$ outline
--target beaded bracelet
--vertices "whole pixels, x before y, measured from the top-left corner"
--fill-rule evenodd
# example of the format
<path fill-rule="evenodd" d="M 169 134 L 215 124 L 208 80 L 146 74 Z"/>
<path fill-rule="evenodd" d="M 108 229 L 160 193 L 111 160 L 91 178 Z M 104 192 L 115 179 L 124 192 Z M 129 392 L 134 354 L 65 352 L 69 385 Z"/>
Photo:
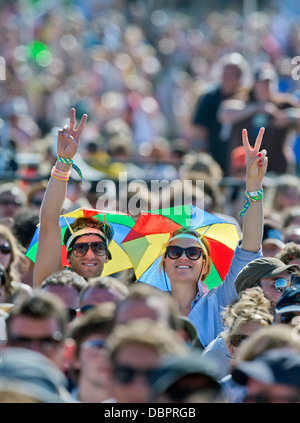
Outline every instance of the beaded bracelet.
<path fill-rule="evenodd" d="M 66 172 L 64 172 L 58 169 L 54 166 L 52 169 L 54 173 L 55 172 L 60 175 L 65 176 L 65 177 L 70 176 L 71 171 L 70 173 L 70 171 Z"/>
<path fill-rule="evenodd" d="M 251 192 L 245 191 L 245 195 L 247 200 L 245 204 L 239 214 L 238 217 L 242 217 L 248 209 L 251 201 L 257 202 L 262 200 L 263 198 L 263 189 Z"/>
<path fill-rule="evenodd" d="M 61 171 L 54 167 L 53 167 L 51 171 L 51 176 L 55 178 L 56 179 L 67 181 L 69 180 L 69 177 L 71 172 L 65 172 Z"/>
<path fill-rule="evenodd" d="M 83 181 L 83 177 L 82 172 L 79 167 L 75 164 L 73 159 L 69 159 L 61 157 L 62 156 L 57 155 L 57 161 L 63 163 L 67 164 L 71 164 L 72 166 L 77 172 L 81 179 L 81 181 Z"/>

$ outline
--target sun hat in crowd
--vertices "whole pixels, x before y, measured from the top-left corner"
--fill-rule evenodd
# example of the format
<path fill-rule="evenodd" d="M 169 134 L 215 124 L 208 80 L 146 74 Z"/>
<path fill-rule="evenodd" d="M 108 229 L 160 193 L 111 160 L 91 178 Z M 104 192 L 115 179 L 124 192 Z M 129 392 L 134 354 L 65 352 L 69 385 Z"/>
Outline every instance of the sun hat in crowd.
<path fill-rule="evenodd" d="M 250 262 L 240 271 L 235 280 L 235 284 L 236 290 L 238 294 L 244 290 L 248 288 L 253 287 L 260 279 L 265 278 L 276 276 L 285 271 L 289 271 L 291 273 L 300 273 L 300 266 L 295 264 L 291 264 L 287 265 L 280 260 L 274 257 L 261 257 Z"/>
<path fill-rule="evenodd" d="M 209 385 L 217 390 L 221 389 L 219 368 L 215 362 L 207 358 L 200 356 L 199 353 L 192 352 L 192 353 L 184 355 L 165 355 L 160 361 L 156 371 L 155 381 L 153 385 L 154 392 L 157 394 L 165 392 L 169 388 L 175 383 L 185 376 L 192 375 L 202 375 L 206 377 Z"/>
<path fill-rule="evenodd" d="M 75 402 L 72 398 L 67 389 L 67 380 L 64 374 L 45 356 L 38 352 L 23 348 L 10 347 L 2 351 L 1 355 L 0 370 L 0 393 L 9 391 L 28 396 L 42 403 L 66 403 Z"/>
<path fill-rule="evenodd" d="M 267 385 L 278 384 L 291 385 L 300 389 L 300 354 L 287 348 L 275 348 L 268 351 L 257 357 L 251 361 L 243 361 L 237 364 L 232 373 L 232 377 L 235 382 L 241 385 L 246 385 L 249 378 L 254 379 Z"/>
<path fill-rule="evenodd" d="M 300 285 L 292 285 L 285 290 L 282 295 L 279 299 L 276 305 L 275 309 L 275 313 L 279 313 L 300 312 Z"/>
<path fill-rule="evenodd" d="M 191 341 L 191 345 L 193 346 L 195 345 L 198 338 L 197 330 L 195 326 L 190 319 L 185 316 L 181 315 L 179 315 L 177 316 L 179 324 L 179 325 L 188 335 Z"/>

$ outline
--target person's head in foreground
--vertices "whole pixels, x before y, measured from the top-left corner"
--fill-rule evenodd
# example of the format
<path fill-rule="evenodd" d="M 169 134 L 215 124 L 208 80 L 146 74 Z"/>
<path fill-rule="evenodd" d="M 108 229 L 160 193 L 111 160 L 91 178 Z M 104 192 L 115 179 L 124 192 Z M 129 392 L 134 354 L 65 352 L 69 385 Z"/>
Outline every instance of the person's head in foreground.
<path fill-rule="evenodd" d="M 251 361 L 241 361 L 235 368 L 232 373 L 232 377 L 235 382 L 239 384 L 247 387 L 247 394 L 243 401 L 245 403 L 296 403 L 300 402 L 300 354 L 288 348 L 272 349 L 255 358 Z"/>
<path fill-rule="evenodd" d="M 155 379 L 155 371 L 160 358 L 165 355 L 172 353 L 182 355 L 186 353 L 189 349 L 185 342 L 179 337 L 175 330 L 171 329 L 167 324 L 160 321 L 153 321 L 153 319 L 143 318 L 138 320 L 136 319 L 116 326 L 107 341 L 109 350 L 112 378 L 112 394 L 118 403 L 151 403 L 152 385 Z"/>
<path fill-rule="evenodd" d="M 37 351 L 44 355 L 53 362 L 62 370 L 65 369 L 66 350 L 71 346 L 66 342 L 67 336 L 67 314 L 65 306 L 61 299 L 53 294 L 45 292 L 39 292 L 30 298 L 26 299 L 12 307 L 6 320 L 7 340 L 7 347 L 13 347 L 24 348 Z"/>
<path fill-rule="evenodd" d="M 74 402 L 67 388 L 67 380 L 64 374 L 46 357 L 38 352 L 23 348 L 18 348 L 10 347 L 2 352 L 0 366 L 0 403 L 70 403 Z"/>
<path fill-rule="evenodd" d="M 159 362 L 156 369 L 156 374 L 155 381 L 152 386 L 154 402 L 161 403 L 211 403 L 224 402 L 224 399 L 221 385 L 219 381 L 220 378 L 218 365 L 213 361 L 201 356 L 195 352 L 191 352 L 183 356 L 176 354 L 165 355 Z"/>

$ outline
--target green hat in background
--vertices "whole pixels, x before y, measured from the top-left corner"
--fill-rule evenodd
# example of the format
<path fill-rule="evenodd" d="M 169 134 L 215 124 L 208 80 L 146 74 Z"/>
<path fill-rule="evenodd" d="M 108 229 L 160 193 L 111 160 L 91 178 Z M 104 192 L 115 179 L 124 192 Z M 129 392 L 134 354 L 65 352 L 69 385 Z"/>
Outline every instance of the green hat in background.
<path fill-rule="evenodd" d="M 276 276 L 285 271 L 296 274 L 300 273 L 300 266 L 295 264 L 287 265 L 280 260 L 274 257 L 263 257 L 254 260 L 247 264 L 239 273 L 236 278 L 235 283 L 236 290 L 239 295 L 245 289 L 253 287 L 260 279 Z"/>

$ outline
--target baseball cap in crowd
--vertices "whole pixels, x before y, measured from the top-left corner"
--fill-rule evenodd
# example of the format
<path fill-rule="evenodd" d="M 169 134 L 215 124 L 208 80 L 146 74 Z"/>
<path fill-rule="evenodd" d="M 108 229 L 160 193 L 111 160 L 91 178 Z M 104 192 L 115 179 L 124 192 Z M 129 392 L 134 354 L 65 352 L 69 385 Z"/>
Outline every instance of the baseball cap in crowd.
<path fill-rule="evenodd" d="M 290 385 L 300 389 L 300 354 L 288 348 L 274 348 L 260 355 L 251 361 L 242 361 L 236 365 L 232 372 L 232 377 L 235 382 L 241 385 L 246 385 L 249 378 L 254 379 L 267 385 L 278 384 Z M 300 400 L 300 395 L 298 401 Z"/>
<path fill-rule="evenodd" d="M 292 273 L 300 273 L 300 266 L 295 264 L 291 264 L 287 265 L 280 260 L 274 257 L 261 257 L 250 262 L 240 271 L 235 280 L 235 284 L 236 290 L 238 294 L 244 290 L 248 288 L 253 287 L 260 279 L 269 278 L 280 274 L 285 271 Z"/>
<path fill-rule="evenodd" d="M 218 366 L 215 362 L 207 358 L 200 356 L 199 353 L 192 352 L 189 354 L 183 355 L 165 355 L 160 361 L 156 370 L 156 374 L 155 381 L 153 385 L 153 390 L 156 396 L 163 393 L 171 389 L 173 385 L 182 380 L 185 376 L 198 375 L 203 376 L 203 382 L 199 385 L 198 389 L 211 389 L 217 392 L 221 392 L 220 375 Z M 193 385 L 193 390 L 187 386 L 184 393 L 194 394 L 192 393 L 198 388 Z M 184 389 L 181 385 L 181 393 Z"/>
<path fill-rule="evenodd" d="M 277 74 L 272 64 L 270 63 L 263 63 L 256 68 L 254 75 L 255 80 L 262 81 L 268 80 L 272 81 L 276 79 L 277 78 Z"/>
<path fill-rule="evenodd" d="M 183 329 L 186 333 L 188 337 L 190 340 L 191 346 L 195 346 L 196 343 L 198 338 L 197 330 L 195 326 L 191 321 L 190 319 L 185 316 L 181 315 L 178 315 L 178 317 L 179 327 Z"/>
<path fill-rule="evenodd" d="M 41 403 L 72 403 L 76 402 L 72 398 L 67 389 L 67 380 L 64 374 L 45 356 L 38 352 L 23 348 L 8 347 L 1 353 L 0 372 L 0 392 L 14 392 L 19 394 L 23 394 L 32 398 Z"/>
<path fill-rule="evenodd" d="M 300 312 L 300 285 L 292 285 L 286 289 L 278 301 L 275 308 L 275 313 L 279 313 L 280 314 L 285 313 L 296 312 Z"/>

